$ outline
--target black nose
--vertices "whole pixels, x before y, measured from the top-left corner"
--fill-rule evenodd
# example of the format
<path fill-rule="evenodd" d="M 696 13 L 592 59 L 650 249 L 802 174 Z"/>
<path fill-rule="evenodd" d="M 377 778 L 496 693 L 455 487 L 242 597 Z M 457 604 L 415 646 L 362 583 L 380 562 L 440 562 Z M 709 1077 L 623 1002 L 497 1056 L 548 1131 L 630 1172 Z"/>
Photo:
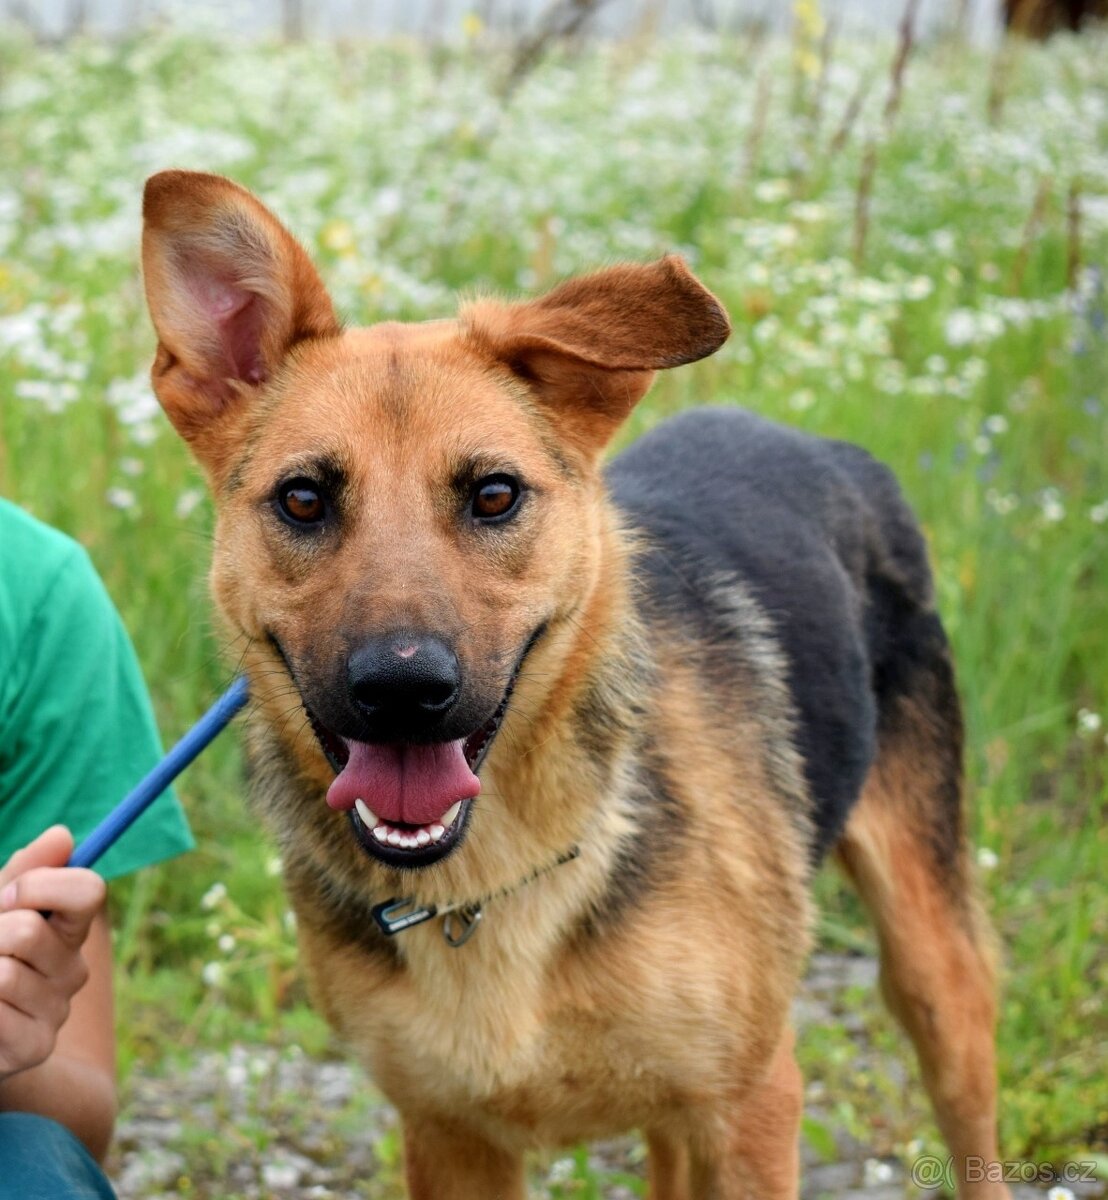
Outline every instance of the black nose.
<path fill-rule="evenodd" d="M 351 697 L 367 715 L 402 717 L 405 713 L 432 715 L 445 712 L 457 699 L 460 686 L 459 664 L 453 650 L 433 636 L 402 632 L 375 638 L 365 643 L 352 654 L 348 662 L 348 680 Z"/>

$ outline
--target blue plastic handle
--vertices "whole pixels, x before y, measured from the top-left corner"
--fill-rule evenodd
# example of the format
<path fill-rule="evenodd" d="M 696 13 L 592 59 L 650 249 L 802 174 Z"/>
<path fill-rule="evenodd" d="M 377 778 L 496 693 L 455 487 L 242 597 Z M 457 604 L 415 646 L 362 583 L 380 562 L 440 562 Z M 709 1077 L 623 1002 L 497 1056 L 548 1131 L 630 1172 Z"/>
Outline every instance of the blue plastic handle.
<path fill-rule="evenodd" d="M 91 867 L 171 783 L 207 746 L 248 702 L 248 685 L 246 679 L 240 675 L 231 686 L 146 776 L 93 830 L 75 849 L 67 865 L 74 867 Z"/>

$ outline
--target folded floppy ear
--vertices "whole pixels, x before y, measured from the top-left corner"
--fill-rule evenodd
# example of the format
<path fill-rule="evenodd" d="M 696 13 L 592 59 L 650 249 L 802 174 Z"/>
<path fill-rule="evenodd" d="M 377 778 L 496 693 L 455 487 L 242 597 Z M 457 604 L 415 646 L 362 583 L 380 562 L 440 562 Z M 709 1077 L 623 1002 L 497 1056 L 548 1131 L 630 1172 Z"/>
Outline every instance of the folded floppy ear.
<path fill-rule="evenodd" d="M 624 264 L 566 282 L 538 300 L 512 303 L 481 299 L 464 307 L 458 319 L 470 342 L 506 365 L 530 384 L 539 399 L 582 450 L 594 457 L 650 386 L 655 370 L 686 364 L 712 354 L 730 334 L 729 319 L 721 304 L 692 274 L 680 258 L 669 256 L 649 265 Z"/>
<path fill-rule="evenodd" d="M 336 335 L 340 329 L 330 299 L 306 253 L 281 224 L 253 195 L 224 177 L 172 169 L 149 178 L 144 191 L 143 268 L 148 305 L 159 341 L 153 372 L 154 390 L 174 425 L 208 467 L 226 455 L 226 441 L 239 426 L 250 397 L 274 373 L 291 347 L 302 340 Z"/>

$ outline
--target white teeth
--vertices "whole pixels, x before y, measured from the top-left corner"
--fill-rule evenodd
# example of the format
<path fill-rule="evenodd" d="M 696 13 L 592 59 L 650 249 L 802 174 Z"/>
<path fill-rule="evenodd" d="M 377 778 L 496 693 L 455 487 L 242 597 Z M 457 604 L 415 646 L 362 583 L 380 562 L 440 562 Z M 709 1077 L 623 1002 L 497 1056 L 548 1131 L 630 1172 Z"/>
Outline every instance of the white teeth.
<path fill-rule="evenodd" d="M 361 798 L 355 799 L 355 807 L 359 817 L 367 829 L 373 830 L 380 822 L 379 818 L 372 812 Z"/>
<path fill-rule="evenodd" d="M 396 829 L 380 818 L 359 798 L 355 802 L 356 810 L 361 821 L 371 832 L 378 843 L 408 850 L 423 848 L 432 843 L 439 843 L 458 818 L 462 805 L 461 801 L 454 804 L 439 821 L 412 829 Z"/>

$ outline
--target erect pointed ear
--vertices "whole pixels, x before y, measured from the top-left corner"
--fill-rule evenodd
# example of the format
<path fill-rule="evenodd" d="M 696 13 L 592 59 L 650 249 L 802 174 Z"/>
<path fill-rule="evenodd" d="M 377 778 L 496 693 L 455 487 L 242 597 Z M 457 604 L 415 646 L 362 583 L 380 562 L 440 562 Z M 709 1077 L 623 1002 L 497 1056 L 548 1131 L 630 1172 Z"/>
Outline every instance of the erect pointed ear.
<path fill-rule="evenodd" d="M 714 353 L 730 334 L 730 323 L 723 307 L 677 256 L 668 256 L 650 265 L 623 264 L 564 283 L 536 301 L 510 303 L 481 299 L 462 308 L 459 321 L 470 341 L 525 379 L 572 440 L 589 455 L 596 455 L 649 387 L 655 371 L 695 361 Z"/>
<path fill-rule="evenodd" d="M 273 374 L 290 348 L 299 341 L 336 335 L 340 329 L 331 301 L 306 253 L 274 216 L 249 192 L 223 177 L 171 169 L 148 179 L 144 194 L 143 268 L 147 301 L 159 342 L 152 374 L 155 392 L 175 427 L 209 468 L 223 456 L 252 394 Z"/>

